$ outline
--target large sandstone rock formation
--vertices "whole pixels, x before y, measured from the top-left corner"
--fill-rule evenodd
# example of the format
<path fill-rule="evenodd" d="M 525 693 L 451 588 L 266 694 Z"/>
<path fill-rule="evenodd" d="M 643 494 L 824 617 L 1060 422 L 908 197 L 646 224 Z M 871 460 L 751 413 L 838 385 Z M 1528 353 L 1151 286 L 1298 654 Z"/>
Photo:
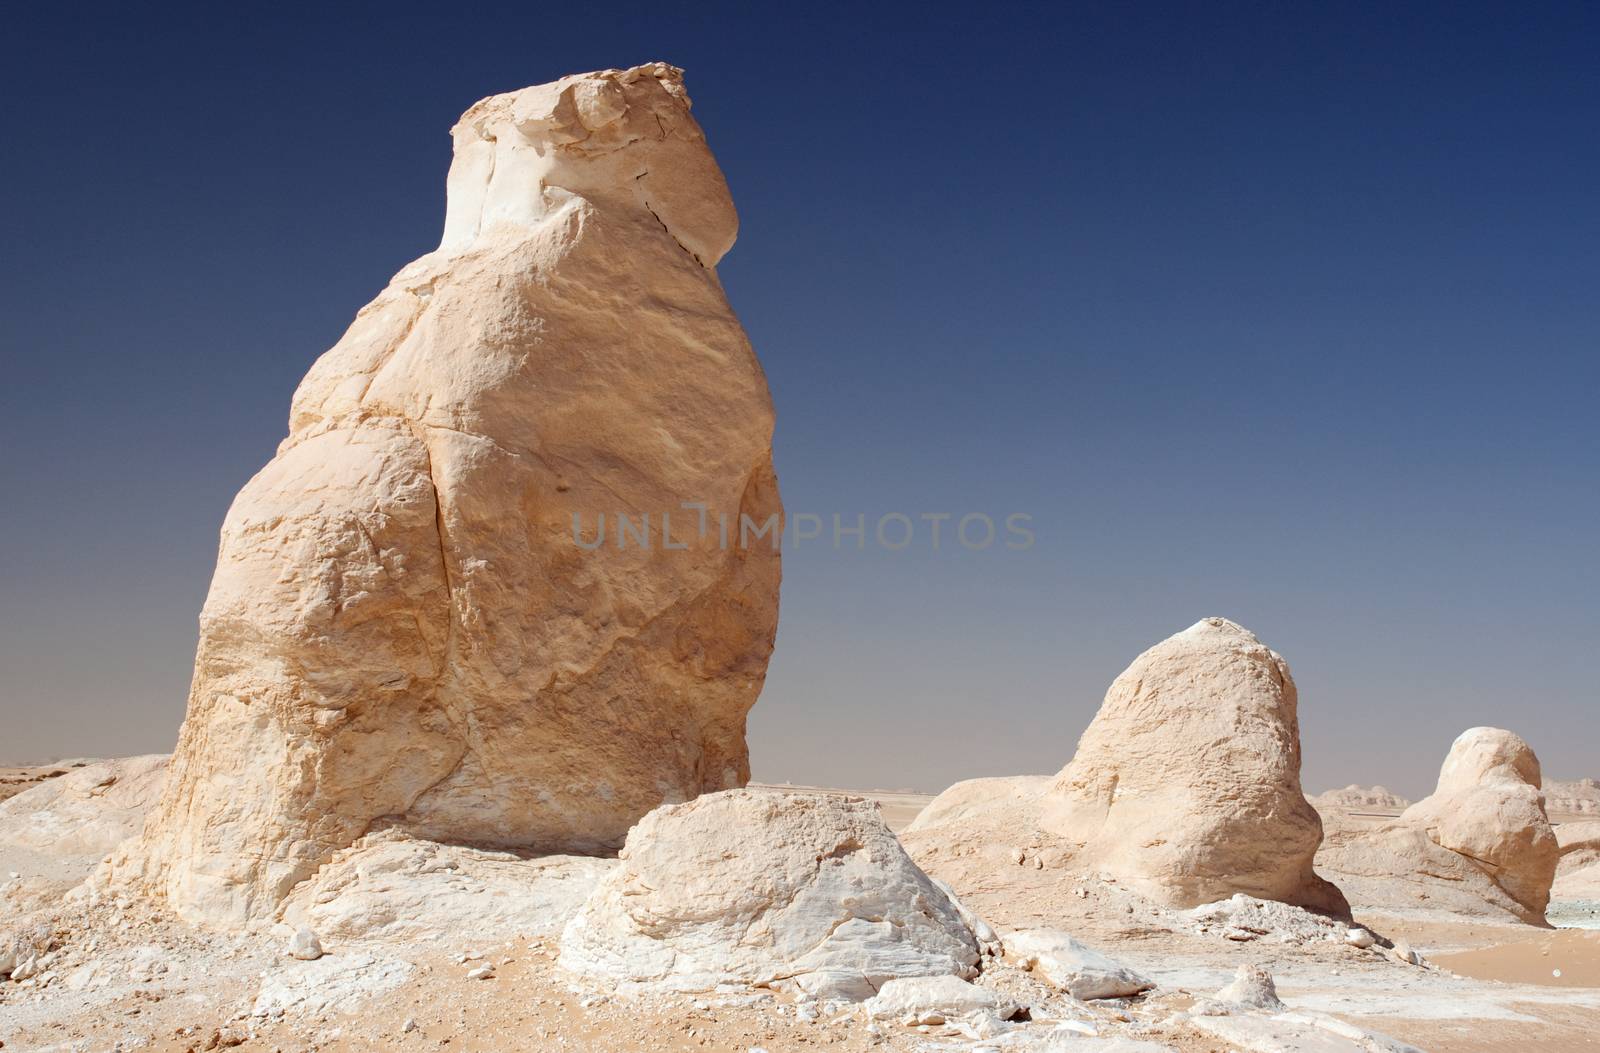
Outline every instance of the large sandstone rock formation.
<path fill-rule="evenodd" d="M 732 790 L 655 810 L 630 831 L 620 866 L 605 877 L 562 935 L 560 964 L 572 972 L 624 987 L 698 991 L 728 984 L 775 986 L 790 983 L 817 997 L 866 998 L 892 978 L 943 975 L 971 977 L 979 958 L 979 943 L 956 902 L 913 864 L 870 802 L 838 795 Z"/>
<path fill-rule="evenodd" d="M 1507 914 L 1525 921 L 1542 923 L 1561 850 L 1545 811 L 1539 762 L 1526 741 L 1506 730 L 1480 727 L 1469 730 L 1456 739 L 1443 765 L 1434 794 L 1407 809 L 1398 819 L 1374 828 L 1332 830 L 1317 865 L 1333 875 L 1357 905 L 1366 908 L 1425 908 L 1468 914 Z"/>
<path fill-rule="evenodd" d="M 1314 874 L 1311 861 L 1322 839 L 1321 819 L 1302 793 L 1297 691 L 1286 662 L 1243 627 L 1223 618 L 1208 618 L 1146 651 L 1112 684 L 1096 717 L 1081 738 L 1076 755 L 1053 783 L 1042 824 L 1076 845 L 1079 864 L 1110 873 L 1156 901 L 1186 908 L 1238 894 L 1339 911 L 1346 907 L 1337 890 Z"/>
<path fill-rule="evenodd" d="M 1191 907 L 1240 893 L 1338 913 L 1347 908 L 1339 891 L 1315 875 L 1311 861 L 1322 836 L 1320 818 L 1302 794 L 1296 690 L 1286 663 L 1245 629 L 1223 618 L 1208 618 L 1146 651 L 1113 683 L 1071 762 L 1053 779 L 1034 777 L 976 780 L 956 785 L 932 802 L 906 832 L 907 846 L 920 863 L 963 893 L 983 877 L 965 856 L 978 856 L 991 871 L 1007 862 L 1104 875 L 1165 906 Z"/>
<path fill-rule="evenodd" d="M 739 544 L 740 514 L 760 526 L 780 511 L 770 452 L 773 415 L 765 379 L 713 270 L 734 239 L 737 219 L 724 181 L 690 112 L 679 69 L 658 64 L 588 74 L 479 101 L 456 124 L 443 244 L 401 271 L 301 381 L 279 453 L 238 495 L 224 522 L 216 571 L 204 609 L 192 692 L 167 791 L 138 844 L 114 863 L 112 875 L 164 894 L 190 920 L 229 924 L 268 916 L 292 886 L 371 829 L 395 828 L 417 837 L 504 847 L 584 850 L 618 846 L 633 821 L 658 804 L 741 784 L 748 778 L 744 720 L 761 687 L 776 627 L 779 568 L 775 537 Z"/>

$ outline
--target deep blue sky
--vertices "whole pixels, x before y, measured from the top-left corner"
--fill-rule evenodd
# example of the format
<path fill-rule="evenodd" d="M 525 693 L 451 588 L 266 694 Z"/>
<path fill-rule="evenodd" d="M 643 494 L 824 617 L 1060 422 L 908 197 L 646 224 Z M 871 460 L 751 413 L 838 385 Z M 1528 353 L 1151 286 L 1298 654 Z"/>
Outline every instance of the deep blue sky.
<path fill-rule="evenodd" d="M 1600 775 L 1597 514 L 1600 510 L 1600 15 L 1582 5 L 714 5 L 384 4 L 316 15 L 289 5 L 34 5 L 8 12 L 3 55 L 5 246 L 0 283 L 0 759 L 169 749 L 181 716 L 200 609 L 226 504 L 281 439 L 295 382 L 396 269 L 438 242 L 451 123 L 476 98 L 577 71 L 662 59 L 680 65 L 741 210 L 742 233 L 721 274 L 768 372 L 778 409 L 777 466 L 791 512 L 1030 512 L 1039 541 L 1031 551 L 791 552 L 777 654 L 750 729 L 758 778 L 934 788 L 961 777 L 1059 768 L 1113 676 L 1146 646 L 1210 613 L 1239 619 L 1288 657 L 1301 686 L 1308 790 L 1359 779 L 1423 793 L 1456 732 L 1482 722 L 1520 730 L 1556 775 Z"/>

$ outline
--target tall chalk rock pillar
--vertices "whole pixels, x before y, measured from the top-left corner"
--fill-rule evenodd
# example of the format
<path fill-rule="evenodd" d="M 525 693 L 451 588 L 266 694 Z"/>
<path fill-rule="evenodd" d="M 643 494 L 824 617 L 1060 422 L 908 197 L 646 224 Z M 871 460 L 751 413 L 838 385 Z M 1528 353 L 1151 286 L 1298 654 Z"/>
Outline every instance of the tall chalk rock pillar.
<path fill-rule="evenodd" d="M 187 919 L 225 927 L 269 919 L 288 890 L 364 832 L 389 825 L 431 839 L 539 849 L 588 851 L 620 845 L 631 823 L 658 805 L 744 784 L 749 774 L 744 721 L 761 688 L 777 625 L 780 563 L 771 535 L 739 544 L 740 515 L 760 524 L 782 513 L 771 458 L 773 411 L 764 375 L 713 269 L 734 241 L 738 221 L 724 179 L 693 117 L 678 68 L 658 64 L 575 76 L 477 102 L 456 125 L 443 244 L 400 271 L 304 378 L 293 399 L 289 437 L 231 505 L 204 610 L 191 696 L 165 793 L 142 833 L 108 863 L 109 878 L 164 896 Z"/>

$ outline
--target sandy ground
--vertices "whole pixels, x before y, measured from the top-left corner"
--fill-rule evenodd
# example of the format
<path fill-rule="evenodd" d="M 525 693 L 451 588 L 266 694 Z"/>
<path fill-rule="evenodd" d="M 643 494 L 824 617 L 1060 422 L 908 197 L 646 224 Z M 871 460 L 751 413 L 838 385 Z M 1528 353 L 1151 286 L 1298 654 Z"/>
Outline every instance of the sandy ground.
<path fill-rule="evenodd" d="M 576 980 L 555 967 L 556 938 L 517 935 L 476 943 L 445 935 L 423 941 L 324 941 L 329 953 L 317 962 L 299 962 L 283 954 L 283 933 L 202 934 L 143 902 L 102 900 L 57 911 L 49 968 L 24 982 L 0 983 L 0 1040 L 3 1050 L 112 1050 L 389 1051 L 631 1050 L 796 1053 L 814 1049 L 911 1051 L 1055 1049 L 1093 1053 L 1090 1033 L 1152 1043 L 1183 1053 L 1251 1048 L 1200 1032 L 1177 1015 L 1227 983 L 1240 963 L 1261 964 L 1276 977 L 1280 996 L 1292 1009 L 1326 1014 L 1437 1053 L 1501 1050 L 1600 1051 L 1600 931 L 1551 929 L 1439 917 L 1364 915 L 1356 919 L 1387 941 L 1405 940 L 1428 960 L 1418 967 L 1383 953 L 1271 930 L 1240 942 L 1108 883 L 1021 868 L 964 900 L 998 927 L 1059 927 L 1159 982 L 1157 991 L 1135 998 L 1083 1004 L 1051 992 L 1028 974 L 996 967 L 980 981 L 1033 1008 L 1032 1019 L 989 1037 L 965 1036 L 946 1027 L 869 1023 L 859 1006 L 803 1004 L 773 991 L 623 997 Z M 0 847 L 0 922 L 47 905 L 92 865 L 94 860 L 48 860 Z M 867 791 L 895 830 L 903 828 L 931 798 L 902 792 Z M 493 964 L 492 978 L 468 979 L 468 970 Z M 1064 881 L 1075 885 L 1061 908 Z"/>

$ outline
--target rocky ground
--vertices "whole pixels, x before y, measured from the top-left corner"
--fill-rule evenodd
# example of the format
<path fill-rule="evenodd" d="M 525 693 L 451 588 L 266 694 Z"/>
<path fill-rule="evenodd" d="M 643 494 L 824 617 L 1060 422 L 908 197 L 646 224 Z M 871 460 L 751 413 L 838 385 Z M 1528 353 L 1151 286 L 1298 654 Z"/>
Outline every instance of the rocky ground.
<path fill-rule="evenodd" d="M 66 893 L 93 863 L 80 857 L 45 872 L 36 853 L 0 847 L 0 904 L 7 919 L 43 919 L 21 930 L 25 965 L 0 985 L 0 1040 L 5 1050 L 597 1050 L 726 1051 L 875 1050 L 1046 1050 L 1198 1053 L 1203 1050 L 1390 1050 L 1593 1049 L 1600 1030 L 1600 932 L 1358 912 L 1357 922 L 1375 934 L 1373 947 L 1352 946 L 1348 927 L 1294 907 L 1240 898 L 1190 912 L 1160 907 L 1112 881 L 1077 878 L 1027 858 L 993 874 L 992 891 L 968 894 L 964 904 L 1001 930 L 1063 929 L 1156 985 L 1137 996 L 1082 1001 L 1060 987 L 1049 962 L 1019 954 L 1020 941 L 985 959 L 975 1002 L 882 1010 L 873 1004 L 809 999 L 795 991 L 732 989 L 712 993 L 620 995 L 557 966 L 559 919 L 526 916 L 572 912 L 586 887 L 613 865 L 604 860 L 522 861 L 503 854 L 444 848 L 408 868 L 394 864 L 395 844 L 382 841 L 334 867 L 310 899 L 353 904 L 343 913 L 306 914 L 325 928 L 321 956 L 305 961 L 287 954 L 291 926 L 239 935 L 202 932 L 136 898 Z M 1252 1006 L 1216 1001 L 1241 966 L 1262 967 L 1274 978 L 1281 1005 Z M 880 794 L 889 825 L 902 828 L 924 800 L 909 794 Z M 506 874 L 525 864 L 541 868 L 534 895 L 521 900 Z M 476 920 L 459 909 L 475 898 L 499 905 Z M 377 939 L 338 936 L 358 916 Z M 435 909 L 453 920 L 445 932 L 420 924 Z M 419 924 L 382 915 L 396 904 Z"/>

